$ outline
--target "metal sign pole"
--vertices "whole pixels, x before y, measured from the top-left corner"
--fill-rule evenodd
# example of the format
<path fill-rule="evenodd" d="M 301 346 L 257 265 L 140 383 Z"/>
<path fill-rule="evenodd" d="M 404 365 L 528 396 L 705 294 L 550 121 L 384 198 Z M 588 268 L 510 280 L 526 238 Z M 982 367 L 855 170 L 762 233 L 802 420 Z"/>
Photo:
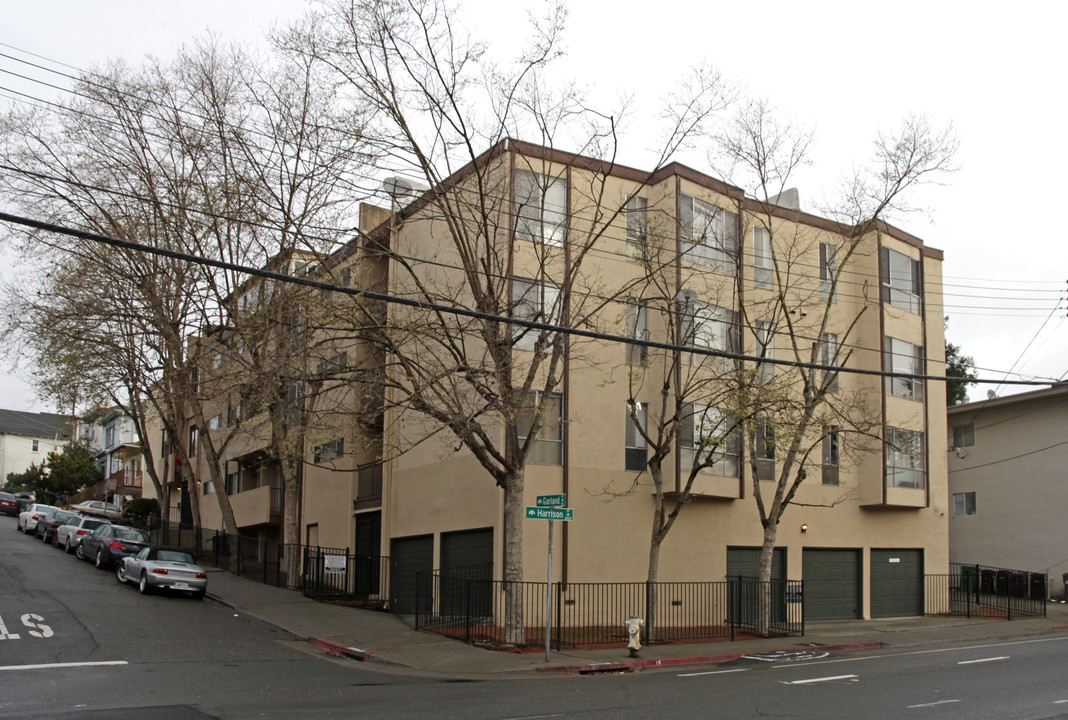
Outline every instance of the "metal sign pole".
<path fill-rule="evenodd" d="M 550 662 L 550 640 L 552 609 L 552 558 L 554 521 L 551 518 L 548 522 L 548 548 L 547 571 L 546 604 L 545 654 L 545 661 Z"/>

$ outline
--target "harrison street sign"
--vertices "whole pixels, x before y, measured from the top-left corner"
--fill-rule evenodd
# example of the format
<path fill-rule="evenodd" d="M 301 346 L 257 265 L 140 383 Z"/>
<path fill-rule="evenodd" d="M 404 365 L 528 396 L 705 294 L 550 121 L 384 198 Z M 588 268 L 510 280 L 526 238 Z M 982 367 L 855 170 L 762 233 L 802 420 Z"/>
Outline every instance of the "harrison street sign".
<path fill-rule="evenodd" d="M 568 521 L 572 521 L 573 511 L 569 508 L 535 507 L 527 506 L 526 511 L 526 518 L 531 519 L 557 520 Z"/>

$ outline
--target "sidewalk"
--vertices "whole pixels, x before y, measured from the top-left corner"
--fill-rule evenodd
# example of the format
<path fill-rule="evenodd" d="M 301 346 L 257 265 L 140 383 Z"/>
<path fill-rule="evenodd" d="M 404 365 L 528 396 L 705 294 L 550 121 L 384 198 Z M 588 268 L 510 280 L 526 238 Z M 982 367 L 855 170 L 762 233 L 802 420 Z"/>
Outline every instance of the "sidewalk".
<path fill-rule="evenodd" d="M 249 581 L 226 572 L 209 570 L 209 596 L 239 612 L 275 625 L 329 653 L 378 664 L 382 668 L 454 677 L 631 671 L 653 667 L 699 665 L 728 662 L 747 654 L 776 652 L 832 653 L 865 651 L 883 647 L 903 648 L 954 642 L 981 642 L 1068 632 L 1068 604 L 1049 603 L 1047 617 L 1007 621 L 982 618 L 922 617 L 881 620 L 818 622 L 806 624 L 806 635 L 799 637 L 656 645 L 641 649 L 638 660 L 631 659 L 625 646 L 558 652 L 553 650 L 547 663 L 544 651 L 515 653 L 486 650 L 430 634 L 415 631 L 399 617 L 383 612 L 334 606 L 305 598 L 302 594 Z"/>

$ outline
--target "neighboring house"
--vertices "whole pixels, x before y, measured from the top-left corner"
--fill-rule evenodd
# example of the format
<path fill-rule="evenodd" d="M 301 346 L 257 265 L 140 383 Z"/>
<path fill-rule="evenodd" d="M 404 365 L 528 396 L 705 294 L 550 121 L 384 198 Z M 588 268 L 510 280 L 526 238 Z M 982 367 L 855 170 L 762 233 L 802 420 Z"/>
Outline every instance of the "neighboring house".
<path fill-rule="evenodd" d="M 952 517 L 949 525 L 950 561 L 1046 573 L 1050 574 L 1052 596 L 1065 598 L 1064 574 L 1068 572 L 1068 494 L 1065 484 L 1068 462 L 1068 382 L 1044 389 L 954 406 L 948 408 L 948 467 Z"/>
<path fill-rule="evenodd" d="M 105 477 L 103 481 L 79 493 L 70 500 L 71 504 L 87 500 L 105 500 L 121 507 L 127 498 L 141 497 L 143 474 L 141 450 L 133 420 L 114 407 L 92 413 L 92 419 L 81 423 L 79 437 L 88 441 L 90 450 L 94 455 L 97 467 Z"/>
<path fill-rule="evenodd" d="M 607 297 L 640 281 L 642 243 L 650 225 L 669 240 L 673 276 L 687 278 L 677 294 L 685 306 L 684 343 L 751 355 L 788 359 L 789 340 L 739 315 L 736 292 L 772 302 L 777 281 L 770 265 L 772 249 L 810 289 L 797 297 L 795 324 L 828 302 L 829 280 L 841 272 L 851 279 L 832 299 L 832 327 L 800 337 L 807 349 L 818 341 L 826 359 L 836 356 L 838 326 L 860 316 L 849 365 L 867 370 L 940 375 L 945 359 L 940 252 L 892 226 L 867 229 L 861 252 L 836 260 L 835 249 L 850 229 L 802 211 L 792 203 L 769 210 L 777 233 L 760 232 L 757 205 L 739 189 L 677 163 L 650 174 L 512 140 L 493 147 L 475 166 L 499 170 L 512 201 L 495 205 L 506 247 L 515 239 L 515 258 L 508 266 L 514 315 L 552 320 L 557 294 L 532 263 L 537 248 L 563 248 L 570 232 L 592 214 L 590 187 L 603 180 L 611 197 L 634 198 L 585 260 L 584 277 Z M 227 492 L 242 533 L 279 541 L 282 502 L 299 502 L 301 540 L 307 544 L 351 549 L 358 555 L 386 556 L 406 571 L 491 564 L 500 579 L 504 544 L 503 493 L 473 455 L 422 415 L 388 403 L 380 422 L 319 427 L 307 439 L 300 498 L 283 498 L 265 436 L 248 433 L 227 445 L 224 488 L 208 487 L 199 426 L 180 439 L 194 458 L 202 526 L 220 528 L 220 515 L 211 493 Z M 927 441 L 946 434 L 944 384 L 843 373 L 837 375 L 839 397 L 863 399 L 873 431 L 863 439 L 845 441 L 832 427 L 814 447 L 812 470 L 778 529 L 775 575 L 804 581 L 807 619 L 861 618 L 924 613 L 923 575 L 948 573 L 946 457 Z M 562 381 L 545 403 L 544 429 L 529 451 L 525 475 L 525 505 L 534 505 L 536 495 L 566 493 L 575 520 L 557 525 L 554 577 L 575 583 L 645 580 L 653 506 L 646 468 L 647 450 L 633 431 L 627 409 L 629 368 L 646 361 L 640 347 L 596 338 L 572 343 L 561 367 Z M 750 464 L 748 444 L 732 437 L 722 445 L 660 552 L 661 581 L 721 580 L 727 575 L 754 575 L 762 533 L 752 489 L 751 466 L 773 475 L 777 461 L 765 437 L 757 462 Z M 441 228 L 427 195 L 395 211 L 366 207 L 360 221 L 367 238 L 329 257 L 317 276 L 342 285 L 350 275 L 398 296 L 411 291 L 411 277 L 374 247 L 387 245 L 418 271 L 425 259 L 426 281 L 454 288 L 452 247 L 434 236 Z M 653 319 L 621 302 L 606 309 L 600 325 L 616 336 L 674 342 Z M 668 461 L 670 494 L 702 448 L 697 408 L 686 409 L 694 424 L 683 428 Z M 523 530 L 525 579 L 544 580 L 547 522 L 529 520 Z M 254 424 L 234 398 L 220 395 L 209 412 L 209 432 L 225 433 L 238 422 Z M 519 360 L 534 351 L 534 335 L 517 330 L 512 351 Z M 364 346 L 341 347 L 352 364 L 379 359 Z M 235 310 L 248 313 L 255 303 L 254 289 L 242 289 Z M 403 326 L 411 310 L 387 303 L 386 316 Z M 359 396 L 389 400 L 391 392 L 360 387 Z M 454 189 L 470 179 L 465 168 L 443 186 Z M 393 591 L 394 609 L 405 611 L 411 599 Z M 518 418 L 522 442 L 531 417 Z M 655 401 L 657 389 L 651 384 L 642 403 Z M 174 497 L 170 505 L 186 507 L 190 499 Z M 212 355 L 211 368 L 227 362 Z"/>
<path fill-rule="evenodd" d="M 20 473 L 26 471 L 31 464 L 42 465 L 47 458 L 49 452 L 60 450 L 70 440 L 71 416 L 49 413 L 36 413 L 11 410 L 0 410 L 0 486 L 5 484 L 8 473 Z"/>

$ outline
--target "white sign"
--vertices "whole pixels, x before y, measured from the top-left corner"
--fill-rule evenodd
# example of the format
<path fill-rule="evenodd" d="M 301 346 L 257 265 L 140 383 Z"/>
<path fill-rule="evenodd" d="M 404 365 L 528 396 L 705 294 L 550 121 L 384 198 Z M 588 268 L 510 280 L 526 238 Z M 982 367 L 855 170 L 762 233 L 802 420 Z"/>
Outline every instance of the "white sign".
<path fill-rule="evenodd" d="M 324 558 L 324 572 L 327 574 L 345 574 L 347 567 L 347 556 L 343 555 L 326 555 Z"/>
<path fill-rule="evenodd" d="M 887 561 L 890 563 L 900 563 L 900 558 L 896 557 L 892 557 Z"/>

